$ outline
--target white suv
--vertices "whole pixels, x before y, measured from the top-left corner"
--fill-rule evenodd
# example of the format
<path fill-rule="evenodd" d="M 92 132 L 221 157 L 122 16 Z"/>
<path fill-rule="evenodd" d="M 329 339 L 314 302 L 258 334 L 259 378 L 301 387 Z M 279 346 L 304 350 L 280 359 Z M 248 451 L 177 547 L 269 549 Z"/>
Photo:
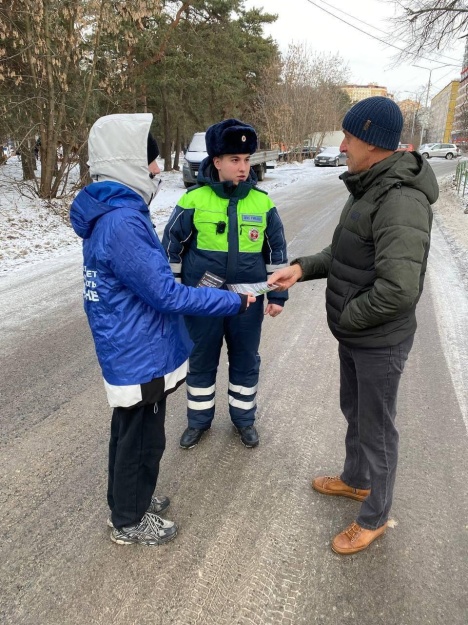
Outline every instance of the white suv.
<path fill-rule="evenodd" d="M 453 158 L 461 155 L 460 149 L 456 145 L 448 143 L 435 143 L 433 144 L 424 144 L 419 147 L 418 152 L 425 158 L 439 157 L 443 157 L 449 160 Z"/>

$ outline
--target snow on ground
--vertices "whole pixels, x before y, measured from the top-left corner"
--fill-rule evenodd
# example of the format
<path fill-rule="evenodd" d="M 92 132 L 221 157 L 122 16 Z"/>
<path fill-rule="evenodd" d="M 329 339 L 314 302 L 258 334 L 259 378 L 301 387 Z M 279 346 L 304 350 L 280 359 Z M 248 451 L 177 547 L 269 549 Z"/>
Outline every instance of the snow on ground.
<path fill-rule="evenodd" d="M 440 181 L 440 198 L 434 207 L 434 224 L 428 270 L 428 276 L 434 296 L 433 300 L 437 310 L 437 323 L 446 359 L 465 424 L 468 433 L 468 400 L 466 394 L 468 383 L 468 334 L 465 329 L 468 316 L 468 213 L 464 213 L 468 203 L 468 192 L 465 199 L 453 189 L 453 175 L 448 175 Z M 45 267 L 72 261 L 79 262 L 81 242 L 71 228 L 68 218 L 68 210 L 71 197 L 49 202 L 39 199 L 32 194 L 29 187 L 21 184 L 21 164 L 14 156 L 0 170 L 0 278 L 10 276 L 22 267 L 28 270 L 29 277 Z M 301 180 L 337 176 L 336 168 L 315 168 L 312 160 L 302 163 L 278 164 L 274 170 L 268 169 L 265 180 L 258 186 L 269 192 L 285 187 Z M 185 190 L 180 172 L 161 172 L 162 183 L 160 191 L 150 208 L 153 221 L 160 236 L 176 203 Z M 77 172 L 72 172 L 71 183 L 77 178 Z"/>
<path fill-rule="evenodd" d="M 10 272 L 27 264 L 30 265 L 51 257 L 61 255 L 72 249 L 79 249 L 82 241 L 76 236 L 69 223 L 68 211 L 73 195 L 58 200 L 48 201 L 35 197 L 30 185 L 21 183 L 21 164 L 16 157 L 12 157 L 0 170 L 0 275 Z M 185 193 L 181 171 L 162 172 L 160 174 L 162 181 L 161 189 L 150 207 L 152 219 L 160 236 L 179 198 Z M 258 186 L 268 192 L 288 185 L 302 178 L 323 175 L 336 175 L 335 168 L 316 168 L 310 160 L 304 163 L 279 164 L 274 170 L 268 169 L 265 180 Z M 77 178 L 78 172 L 76 166 L 70 174 L 70 183 L 73 184 Z M 162 169 L 163 161 L 157 161 Z"/>
<path fill-rule="evenodd" d="M 435 220 L 442 232 L 450 247 L 452 253 L 459 263 L 462 270 L 462 276 L 465 281 L 465 285 L 468 292 L 468 275 L 467 271 L 468 249 L 468 188 L 465 196 L 459 195 L 454 187 L 454 176 L 447 176 L 439 181 L 440 191 L 440 196 L 439 200 L 433 207 Z"/>
<path fill-rule="evenodd" d="M 335 168 L 315 168 L 312 159 L 302 163 L 282 163 L 278 164 L 272 169 L 268 169 L 264 181 L 258 184 L 258 187 L 268 192 L 290 185 L 300 179 L 315 177 L 320 175 L 331 174 L 336 177 L 337 173 Z M 161 235 L 165 225 L 178 201 L 185 190 L 182 180 L 182 176 L 181 172 L 161 172 L 163 183 L 157 196 L 150 207 L 153 222 L 156 226 L 158 234 Z"/>
<path fill-rule="evenodd" d="M 34 263 L 49 257 L 53 254 L 63 254 L 71 247 L 78 246 L 77 237 L 70 227 L 67 214 L 67 206 L 69 202 L 60 200 L 50 202 L 38 199 L 34 194 L 30 184 L 21 183 L 22 174 L 21 165 L 16 156 L 11 158 L 0 169 L 0 275 L 23 265 Z"/>
<path fill-rule="evenodd" d="M 80 250 L 81 242 L 69 225 L 68 210 L 72 196 L 54 201 L 41 200 L 34 196 L 30 187 L 21 183 L 21 163 L 14 156 L 0 170 L 0 275 L 10 272 L 25 265 L 31 265 L 45 259 L 61 255 L 72 249 Z M 463 213 L 468 202 L 468 192 L 465 199 L 458 195 L 451 185 L 452 177 L 448 176 L 441 182 L 441 196 L 434 208 L 435 218 L 456 257 L 461 261 L 465 261 L 468 248 L 468 214 Z M 273 169 L 268 169 L 265 180 L 258 186 L 268 192 L 285 187 L 305 178 L 309 180 L 338 175 L 336 168 L 316 168 L 310 159 L 302 163 L 280 163 Z M 161 171 L 162 186 L 160 191 L 150 207 L 152 218 L 160 235 L 178 200 L 185 191 L 181 172 L 165 172 Z M 77 176 L 77 167 L 70 174 L 70 184 L 74 183 Z"/>

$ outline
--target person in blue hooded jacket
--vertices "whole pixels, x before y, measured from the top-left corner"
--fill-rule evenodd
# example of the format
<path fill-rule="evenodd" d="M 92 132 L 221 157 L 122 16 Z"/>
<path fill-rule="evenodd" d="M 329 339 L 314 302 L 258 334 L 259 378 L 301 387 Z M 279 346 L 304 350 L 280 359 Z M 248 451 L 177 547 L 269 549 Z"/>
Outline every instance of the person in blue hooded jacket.
<path fill-rule="evenodd" d="M 165 229 L 162 243 L 168 255 L 175 276 L 188 285 L 195 285 L 207 270 L 231 284 L 265 282 L 268 275 L 287 265 L 287 247 L 282 223 L 275 205 L 266 193 L 256 187 L 257 178 L 250 166 L 250 156 L 257 150 L 257 136 L 253 127 L 236 119 L 228 119 L 208 127 L 205 137 L 208 156 L 200 165 L 196 184 L 179 201 Z M 209 429 L 215 413 L 216 378 L 222 343 L 226 340 L 229 362 L 228 402 L 231 419 L 245 447 L 256 447 L 259 442 L 259 434 L 254 424 L 257 405 L 256 401 L 260 364 L 259 347 L 264 314 L 275 318 L 282 310 L 288 294 L 272 291 L 267 294 L 268 302 L 264 310 L 262 294 L 241 318 L 200 319 L 188 314 L 185 319 L 191 338 L 194 342 L 187 379 L 187 413 L 188 425 L 180 440 L 180 446 L 188 450 L 197 444 L 205 431 Z"/>
<path fill-rule="evenodd" d="M 165 447 L 164 425 L 167 396 L 185 380 L 188 360 L 192 345 L 181 315 L 234 315 L 245 310 L 254 297 L 205 288 L 196 289 L 176 283 L 164 252 L 151 221 L 148 207 L 158 188 L 157 144 L 150 132 L 152 114 L 119 114 L 102 117 L 92 127 L 88 140 L 90 173 L 93 183 L 82 190 L 72 203 L 70 216 L 73 229 L 83 240 L 84 306 L 92 333 L 109 403 L 113 409 L 109 449 L 108 502 L 111 512 L 108 524 L 112 528 L 111 539 L 118 544 L 158 545 L 173 539 L 177 533 L 177 525 L 158 516 L 170 504 L 167 497 L 154 495 L 161 460 Z"/>

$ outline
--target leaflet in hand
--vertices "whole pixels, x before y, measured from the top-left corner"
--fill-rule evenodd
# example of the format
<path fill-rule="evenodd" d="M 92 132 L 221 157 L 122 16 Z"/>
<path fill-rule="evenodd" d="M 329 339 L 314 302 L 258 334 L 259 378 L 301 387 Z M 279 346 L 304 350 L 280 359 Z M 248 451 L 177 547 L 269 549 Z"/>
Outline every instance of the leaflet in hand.
<path fill-rule="evenodd" d="M 205 270 L 205 272 L 197 284 L 197 288 L 200 287 L 221 288 L 226 281 L 215 274 Z"/>
<path fill-rule="evenodd" d="M 277 288 L 277 285 L 271 285 L 266 282 L 260 282 L 258 283 L 251 283 L 231 284 L 227 284 L 227 289 L 236 293 L 241 294 L 246 294 L 251 295 L 258 296 L 271 291 Z"/>

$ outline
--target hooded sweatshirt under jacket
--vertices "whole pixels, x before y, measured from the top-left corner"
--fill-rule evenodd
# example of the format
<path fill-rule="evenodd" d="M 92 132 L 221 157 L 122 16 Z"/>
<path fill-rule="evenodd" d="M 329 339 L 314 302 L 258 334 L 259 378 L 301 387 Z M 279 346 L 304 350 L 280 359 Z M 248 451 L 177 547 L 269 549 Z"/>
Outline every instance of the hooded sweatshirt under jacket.
<path fill-rule="evenodd" d="M 101 366 L 110 405 L 128 407 L 142 401 L 141 385 L 160 378 L 166 381 L 166 387 L 173 387 L 185 377 L 186 363 L 192 347 L 183 319 L 183 314 L 221 316 L 237 314 L 241 309 L 242 299 L 238 294 L 212 289 L 194 289 L 175 282 L 165 253 L 154 230 L 146 201 L 150 200 L 154 183 L 149 176 L 146 153 L 147 139 L 152 119 L 151 114 L 105 116 L 96 122 L 89 136 L 90 172 L 95 182 L 81 191 L 72 204 L 70 216 L 74 230 L 83 240 L 84 306 L 92 332 L 99 362 Z M 179 372 L 177 381 L 170 378 L 173 372 Z M 129 179 L 131 187 L 124 182 Z"/>
<path fill-rule="evenodd" d="M 372 347 L 395 346 L 414 333 L 416 329 L 415 308 L 422 292 L 429 250 L 432 221 L 432 205 L 438 198 L 438 184 L 432 169 L 417 152 L 397 152 L 357 175 L 346 172 L 340 176 L 351 194 L 343 210 L 331 244 L 321 252 L 312 256 L 299 258 L 291 263 L 299 263 L 303 272 L 303 280 L 307 280 L 327 277 L 326 304 L 328 324 L 335 337 L 345 345 L 352 347 Z"/>

